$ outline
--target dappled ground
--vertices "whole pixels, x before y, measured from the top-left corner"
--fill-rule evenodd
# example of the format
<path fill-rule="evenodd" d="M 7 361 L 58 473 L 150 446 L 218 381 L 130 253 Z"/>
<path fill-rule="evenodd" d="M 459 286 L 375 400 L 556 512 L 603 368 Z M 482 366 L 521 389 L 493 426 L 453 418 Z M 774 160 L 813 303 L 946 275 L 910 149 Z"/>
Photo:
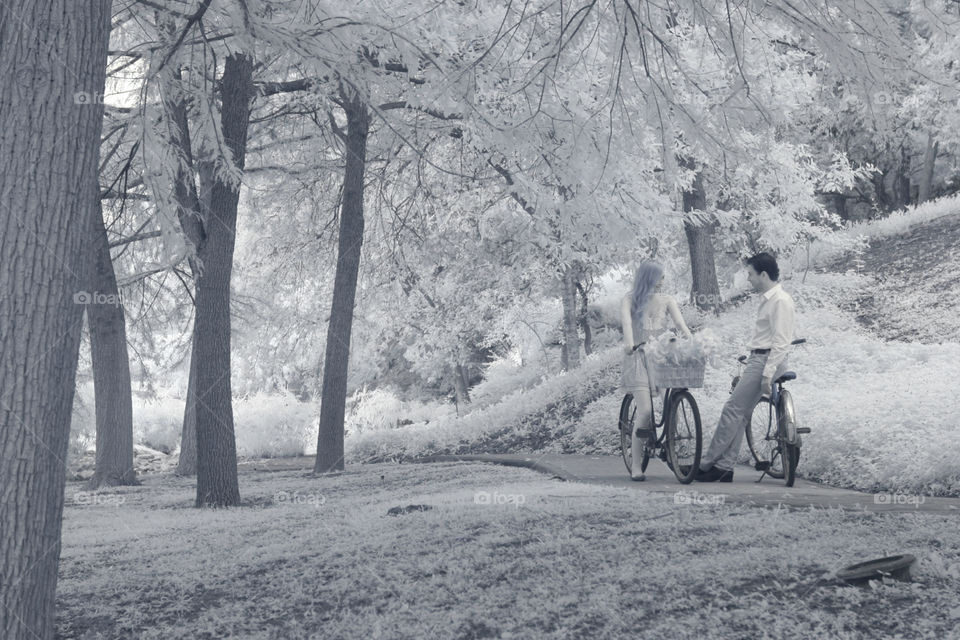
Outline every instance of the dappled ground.
<path fill-rule="evenodd" d="M 360 465 L 330 477 L 312 478 L 301 472 L 243 472 L 240 484 L 247 507 L 225 510 L 194 510 L 192 481 L 167 475 L 147 477 L 143 486 L 90 494 L 68 484 L 58 596 L 58 638 L 471 638 L 774 637 L 778 638 L 949 637 L 960 620 L 960 534 L 955 517 L 907 514 L 867 514 L 830 510 L 788 511 L 729 505 L 690 504 L 676 497 L 554 481 L 527 470 L 463 463 L 422 465 Z M 832 575 L 840 566 L 901 551 L 919 557 L 914 583 L 875 584 L 871 590 L 837 585 Z M 389 508 L 428 504 L 431 509 L 389 517 Z"/>
<path fill-rule="evenodd" d="M 915 341 L 930 344 L 960 341 L 960 216 L 953 215 L 916 225 L 899 235 L 876 237 L 864 251 L 845 256 L 829 267 L 836 271 L 852 270 L 869 279 L 867 283 L 843 307 L 853 313 L 858 322 L 886 340 Z"/>

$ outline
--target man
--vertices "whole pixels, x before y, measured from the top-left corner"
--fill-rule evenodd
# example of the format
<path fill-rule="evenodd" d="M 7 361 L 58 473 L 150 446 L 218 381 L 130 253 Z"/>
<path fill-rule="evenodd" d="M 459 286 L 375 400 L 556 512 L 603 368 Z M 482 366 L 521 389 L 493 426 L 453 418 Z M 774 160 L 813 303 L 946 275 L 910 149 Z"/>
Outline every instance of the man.
<path fill-rule="evenodd" d="M 759 253 L 746 260 L 749 281 L 755 290 L 762 294 L 754 334 L 749 346 L 750 354 L 740 380 L 724 407 L 714 435 L 706 453 L 702 458 L 696 480 L 704 482 L 732 482 L 733 469 L 750 415 L 760 398 L 772 394 L 772 381 L 785 372 L 787 355 L 794 335 L 794 301 L 779 283 L 779 269 L 775 258 L 767 253 Z"/>

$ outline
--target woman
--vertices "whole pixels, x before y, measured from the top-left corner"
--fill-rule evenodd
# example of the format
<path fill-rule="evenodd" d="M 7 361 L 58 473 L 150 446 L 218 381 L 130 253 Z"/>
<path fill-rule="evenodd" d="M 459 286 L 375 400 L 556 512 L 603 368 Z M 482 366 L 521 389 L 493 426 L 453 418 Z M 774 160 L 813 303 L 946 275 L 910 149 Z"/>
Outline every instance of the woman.
<path fill-rule="evenodd" d="M 636 427 L 644 428 L 649 424 L 651 410 L 649 382 L 641 351 L 633 348 L 667 330 L 667 317 L 671 318 L 675 327 L 688 338 L 692 336 L 681 314 L 677 303 L 673 297 L 660 292 L 663 280 L 663 269 L 658 263 L 644 261 L 637 270 L 632 288 L 622 300 L 621 313 L 625 353 L 622 365 L 622 391 L 633 395 L 637 409 L 632 438 L 632 448 L 631 479 L 643 481 L 644 477 L 640 470 L 643 442 L 636 434 Z"/>

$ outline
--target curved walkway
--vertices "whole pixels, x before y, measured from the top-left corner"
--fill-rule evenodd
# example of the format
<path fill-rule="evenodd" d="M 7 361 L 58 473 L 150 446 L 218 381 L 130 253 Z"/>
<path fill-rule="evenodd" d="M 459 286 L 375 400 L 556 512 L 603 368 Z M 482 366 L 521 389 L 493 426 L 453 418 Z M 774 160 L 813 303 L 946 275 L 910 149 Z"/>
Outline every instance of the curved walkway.
<path fill-rule="evenodd" d="M 841 508 L 874 512 L 922 512 L 960 515 L 960 498 L 935 497 L 900 494 L 869 493 L 833 487 L 797 478 L 794 488 L 786 488 L 781 481 L 766 477 L 760 484 L 755 481 L 762 475 L 749 466 L 737 465 L 732 483 L 692 483 L 688 485 L 679 484 L 670 470 L 660 460 L 651 460 L 643 482 L 631 482 L 620 456 L 543 453 L 545 454 L 500 454 L 444 455 L 421 458 L 416 462 L 476 461 L 529 468 L 568 481 L 624 487 L 659 493 L 695 492 L 709 496 L 724 495 L 723 501 L 766 506 Z"/>

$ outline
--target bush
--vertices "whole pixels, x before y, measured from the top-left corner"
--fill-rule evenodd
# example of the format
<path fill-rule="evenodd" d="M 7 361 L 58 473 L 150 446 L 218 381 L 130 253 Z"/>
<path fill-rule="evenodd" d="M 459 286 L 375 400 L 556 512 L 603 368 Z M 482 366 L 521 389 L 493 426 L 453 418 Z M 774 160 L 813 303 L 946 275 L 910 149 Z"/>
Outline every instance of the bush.
<path fill-rule="evenodd" d="M 289 393 L 272 394 L 258 393 L 234 400 L 234 423 L 238 456 L 253 458 L 289 457 L 315 454 L 319 412 L 319 403 L 302 402 Z"/>

